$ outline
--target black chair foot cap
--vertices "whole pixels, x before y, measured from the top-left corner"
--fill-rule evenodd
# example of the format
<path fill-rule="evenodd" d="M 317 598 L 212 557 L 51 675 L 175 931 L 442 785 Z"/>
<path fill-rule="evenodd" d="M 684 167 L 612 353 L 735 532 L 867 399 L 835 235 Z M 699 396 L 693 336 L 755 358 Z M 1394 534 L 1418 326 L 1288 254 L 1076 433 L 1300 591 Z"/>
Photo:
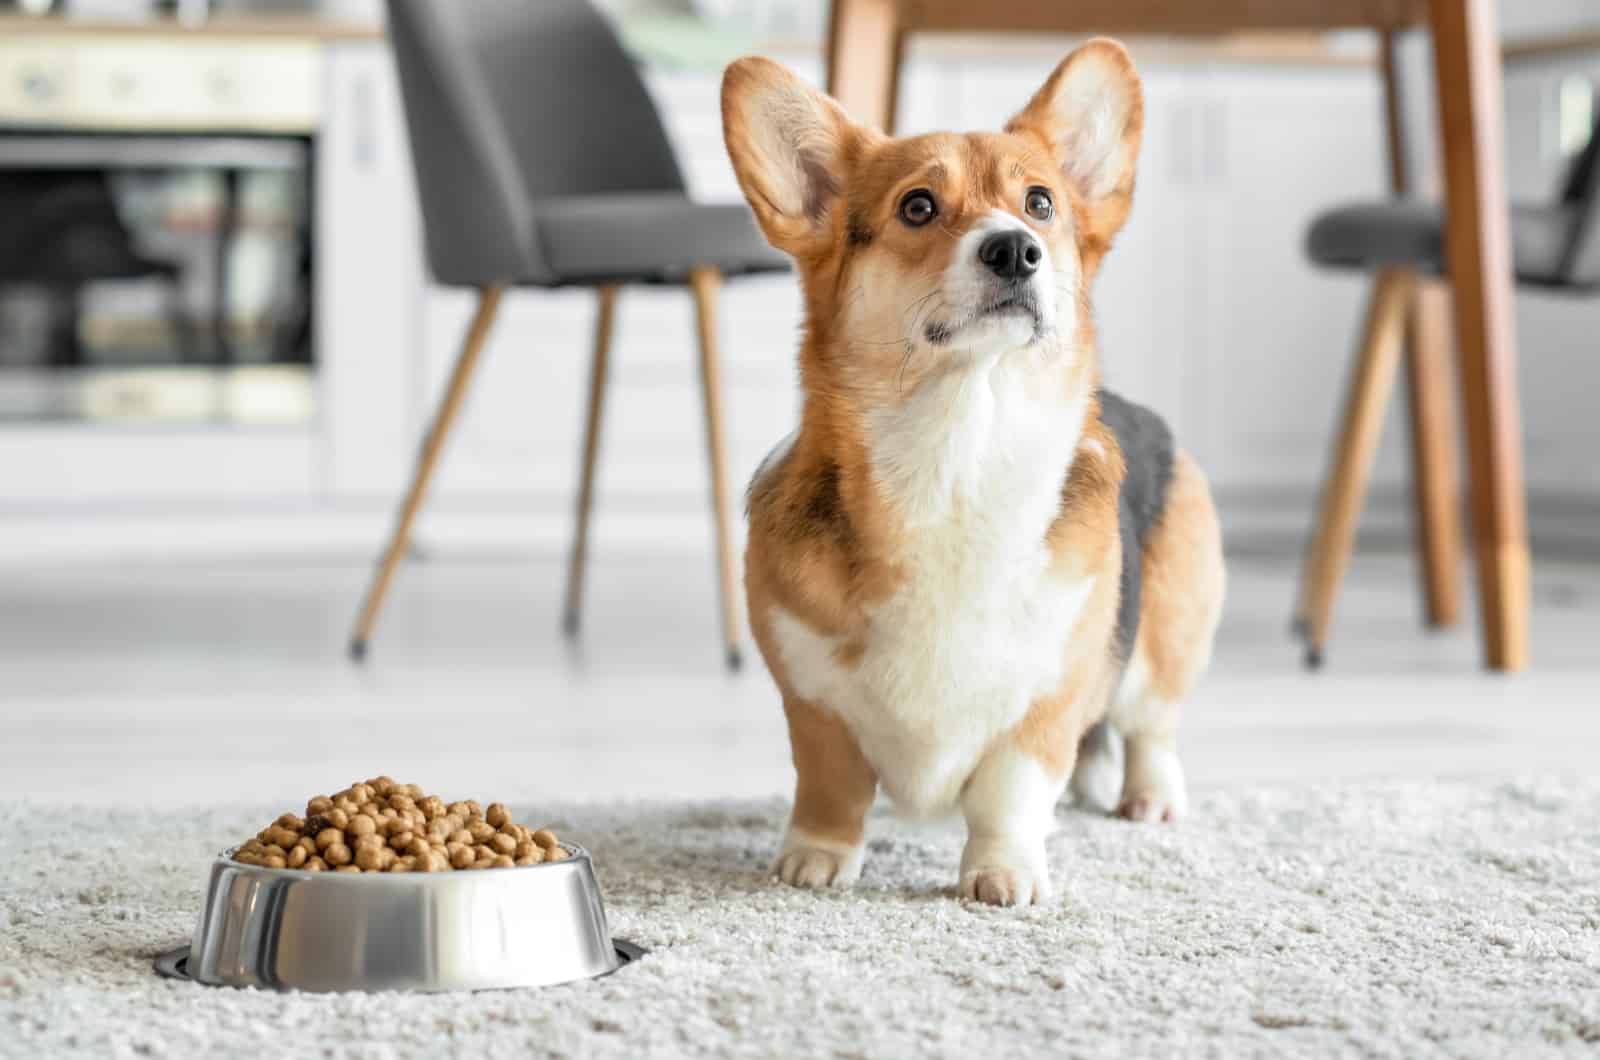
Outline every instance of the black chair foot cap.
<path fill-rule="evenodd" d="M 580 628 L 580 622 L 578 613 L 574 611 L 569 611 L 564 614 L 562 621 L 562 628 L 564 635 L 570 638 L 576 637 Z"/>
<path fill-rule="evenodd" d="M 1324 656 L 1322 650 L 1316 647 L 1308 646 L 1305 653 L 1304 659 L 1304 663 L 1306 670 L 1314 672 L 1318 671 L 1322 668 L 1324 661 Z"/>
<path fill-rule="evenodd" d="M 741 650 L 737 647 L 729 647 L 727 651 L 726 660 L 727 669 L 731 672 L 737 672 L 742 669 L 743 659 Z"/>
<path fill-rule="evenodd" d="M 368 650 L 368 645 L 365 640 L 357 639 L 352 639 L 348 649 L 348 654 L 351 661 L 358 664 L 365 662 Z"/>

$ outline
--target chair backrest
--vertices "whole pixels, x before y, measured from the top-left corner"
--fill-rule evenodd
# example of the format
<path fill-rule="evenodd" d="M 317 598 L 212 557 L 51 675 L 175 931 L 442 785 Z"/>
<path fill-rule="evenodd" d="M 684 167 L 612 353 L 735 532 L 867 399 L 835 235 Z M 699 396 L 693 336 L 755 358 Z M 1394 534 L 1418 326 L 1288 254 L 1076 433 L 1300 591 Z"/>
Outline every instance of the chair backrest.
<path fill-rule="evenodd" d="M 540 198 L 685 189 L 684 181 L 659 116 L 637 70 L 607 21 L 585 0 L 388 0 L 389 20 L 421 202 L 428 259 L 435 278 L 444 283 L 476 284 L 553 281 L 539 248 L 535 217 Z"/>
<path fill-rule="evenodd" d="M 1575 159 L 1568 171 L 1561 194 L 1561 203 L 1571 212 L 1571 227 L 1561 261 L 1560 276 L 1565 283 L 1592 285 L 1600 281 L 1600 105 L 1596 105 L 1589 142 Z"/>

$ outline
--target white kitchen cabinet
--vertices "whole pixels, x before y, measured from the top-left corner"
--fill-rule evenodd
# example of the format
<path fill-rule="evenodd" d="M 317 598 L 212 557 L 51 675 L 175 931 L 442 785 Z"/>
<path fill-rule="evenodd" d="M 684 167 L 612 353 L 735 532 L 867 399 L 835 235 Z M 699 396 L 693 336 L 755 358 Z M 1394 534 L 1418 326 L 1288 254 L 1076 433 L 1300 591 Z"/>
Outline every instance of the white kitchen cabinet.
<path fill-rule="evenodd" d="M 388 47 L 381 41 L 331 42 L 325 49 L 322 120 L 316 144 L 316 333 L 320 408 L 319 491 L 335 499 L 390 497 L 403 486 L 418 448 L 424 281 L 418 210 L 395 72 Z"/>
<path fill-rule="evenodd" d="M 1303 250 L 1307 228 L 1316 213 L 1344 202 L 1379 199 L 1387 195 L 1380 83 L 1370 72 L 1333 69 L 1291 71 L 1221 69 L 1203 76 L 1202 102 L 1194 112 L 1201 251 L 1192 273 L 1201 312 L 1196 337 L 1205 350 L 1202 373 L 1187 384 L 1205 419 L 1203 458 L 1214 480 L 1231 489 L 1289 488 L 1307 495 L 1320 480 L 1341 404 L 1365 307 L 1368 277 L 1313 267 Z"/>

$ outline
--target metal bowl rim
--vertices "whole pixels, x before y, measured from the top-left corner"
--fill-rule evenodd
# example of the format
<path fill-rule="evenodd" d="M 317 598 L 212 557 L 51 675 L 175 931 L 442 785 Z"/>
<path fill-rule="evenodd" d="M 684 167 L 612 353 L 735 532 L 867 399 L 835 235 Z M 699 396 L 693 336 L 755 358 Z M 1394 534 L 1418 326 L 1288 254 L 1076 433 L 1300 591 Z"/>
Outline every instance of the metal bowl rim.
<path fill-rule="evenodd" d="M 319 880 L 329 880 L 341 878 L 358 879 L 365 877 L 416 877 L 433 880 L 454 878 L 456 874 L 467 870 L 450 869 L 437 872 L 414 872 L 400 873 L 378 872 L 341 873 L 334 870 L 311 871 L 286 867 L 281 869 L 239 862 L 232 856 L 241 848 L 242 844 L 227 848 L 216 856 L 212 865 L 250 872 L 255 871 Z M 569 857 L 555 862 L 543 861 L 536 865 L 512 866 L 510 871 L 534 871 L 547 868 L 552 868 L 581 860 L 593 864 L 593 860 L 586 848 L 577 844 L 563 842 L 558 845 L 568 852 Z M 509 871 L 503 867 L 487 871 L 503 874 Z"/>

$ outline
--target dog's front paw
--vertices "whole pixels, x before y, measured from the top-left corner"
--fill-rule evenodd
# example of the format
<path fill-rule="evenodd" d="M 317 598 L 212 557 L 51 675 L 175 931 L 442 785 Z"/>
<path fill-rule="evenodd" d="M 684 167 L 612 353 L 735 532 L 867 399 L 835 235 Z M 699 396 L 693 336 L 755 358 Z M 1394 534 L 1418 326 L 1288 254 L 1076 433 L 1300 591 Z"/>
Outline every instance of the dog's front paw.
<path fill-rule="evenodd" d="M 1132 744 L 1129 748 L 1126 776 L 1122 796 L 1117 809 L 1118 816 L 1137 822 L 1175 822 L 1186 814 L 1188 805 L 1184 772 L 1176 752 L 1169 748 L 1141 748 Z"/>
<path fill-rule="evenodd" d="M 969 840 L 963 859 L 959 890 L 961 897 L 995 906 L 1024 906 L 1048 901 L 1053 894 L 1043 849 L 1032 850 L 1009 844 Z"/>
<path fill-rule="evenodd" d="M 848 887 L 858 880 L 861 873 L 865 844 L 852 845 L 805 835 L 792 830 L 785 839 L 784 847 L 774 866 L 774 872 L 785 883 L 805 888 Z"/>

